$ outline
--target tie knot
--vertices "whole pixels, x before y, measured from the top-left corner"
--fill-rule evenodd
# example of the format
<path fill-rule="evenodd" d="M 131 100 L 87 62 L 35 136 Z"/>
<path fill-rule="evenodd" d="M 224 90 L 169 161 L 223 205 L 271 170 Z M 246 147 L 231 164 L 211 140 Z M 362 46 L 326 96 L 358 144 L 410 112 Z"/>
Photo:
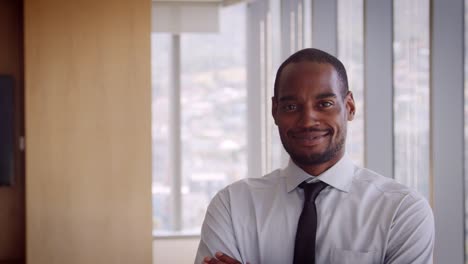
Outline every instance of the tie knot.
<path fill-rule="evenodd" d="M 310 183 L 302 182 L 299 186 L 299 187 L 304 189 L 305 202 L 314 202 L 319 193 L 327 186 L 327 184 L 321 181 L 317 181 L 319 182 Z"/>

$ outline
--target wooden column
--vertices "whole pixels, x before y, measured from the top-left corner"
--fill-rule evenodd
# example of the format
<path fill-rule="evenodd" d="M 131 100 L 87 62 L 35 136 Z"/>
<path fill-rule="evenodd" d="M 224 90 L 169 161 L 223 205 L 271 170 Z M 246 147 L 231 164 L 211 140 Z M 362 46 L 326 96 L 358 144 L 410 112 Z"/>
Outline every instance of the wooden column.
<path fill-rule="evenodd" d="M 140 263 L 152 263 L 151 180 L 151 110 L 150 57 L 150 19 L 151 1 L 141 0 L 93 1 L 25 0 L 25 52 L 26 134 L 27 264 Z"/>

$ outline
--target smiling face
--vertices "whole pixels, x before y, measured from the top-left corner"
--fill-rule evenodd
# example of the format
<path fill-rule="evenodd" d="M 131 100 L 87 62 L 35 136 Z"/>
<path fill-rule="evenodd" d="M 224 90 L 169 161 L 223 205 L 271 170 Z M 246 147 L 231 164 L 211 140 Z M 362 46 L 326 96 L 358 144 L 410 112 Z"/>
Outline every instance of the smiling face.
<path fill-rule="evenodd" d="M 296 164 L 307 172 L 313 175 L 318 175 L 335 164 L 344 155 L 347 127 L 347 121 L 351 121 L 354 117 L 355 106 L 351 91 L 343 96 L 340 79 L 334 67 L 330 64 L 306 61 L 297 63 L 290 63 L 282 71 L 279 83 L 277 94 L 273 99 L 272 115 L 278 128 L 281 140 L 284 147 Z"/>

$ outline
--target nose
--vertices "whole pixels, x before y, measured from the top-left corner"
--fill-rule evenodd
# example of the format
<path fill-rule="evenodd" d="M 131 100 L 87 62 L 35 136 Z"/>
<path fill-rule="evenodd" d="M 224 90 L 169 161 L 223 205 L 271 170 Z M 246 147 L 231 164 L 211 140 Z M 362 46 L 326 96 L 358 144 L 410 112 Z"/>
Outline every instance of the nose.
<path fill-rule="evenodd" d="M 308 106 L 304 106 L 304 107 L 300 113 L 300 116 L 298 121 L 298 125 L 305 128 L 316 126 L 320 124 L 319 119 L 319 114 L 316 110 L 312 105 L 306 105 Z"/>

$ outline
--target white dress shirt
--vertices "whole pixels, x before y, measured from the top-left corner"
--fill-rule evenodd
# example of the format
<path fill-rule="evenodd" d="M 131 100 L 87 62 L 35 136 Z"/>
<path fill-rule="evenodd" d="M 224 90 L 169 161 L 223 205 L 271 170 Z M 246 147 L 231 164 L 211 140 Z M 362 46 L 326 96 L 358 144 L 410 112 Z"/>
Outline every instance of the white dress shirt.
<path fill-rule="evenodd" d="M 261 178 L 249 178 L 233 183 L 219 192 L 212 200 L 208 208 L 202 228 L 201 237 L 195 263 L 200 264 L 205 256 L 214 256 L 214 252 L 221 251 L 237 259 L 243 263 L 258 264 L 288 264 L 293 262 L 295 237 L 299 217 L 302 210 L 304 197 L 303 190 L 297 186 L 304 181 L 323 181 L 329 185 L 316 198 L 317 213 L 316 264 L 332 263 L 337 264 L 398 263 L 403 264 L 432 263 L 432 258 L 434 239 L 434 221 L 432 211 L 426 199 L 413 190 L 377 173 L 357 166 L 345 155 L 338 163 L 317 177 L 310 176 L 291 161 L 285 169 L 278 169 Z"/>

